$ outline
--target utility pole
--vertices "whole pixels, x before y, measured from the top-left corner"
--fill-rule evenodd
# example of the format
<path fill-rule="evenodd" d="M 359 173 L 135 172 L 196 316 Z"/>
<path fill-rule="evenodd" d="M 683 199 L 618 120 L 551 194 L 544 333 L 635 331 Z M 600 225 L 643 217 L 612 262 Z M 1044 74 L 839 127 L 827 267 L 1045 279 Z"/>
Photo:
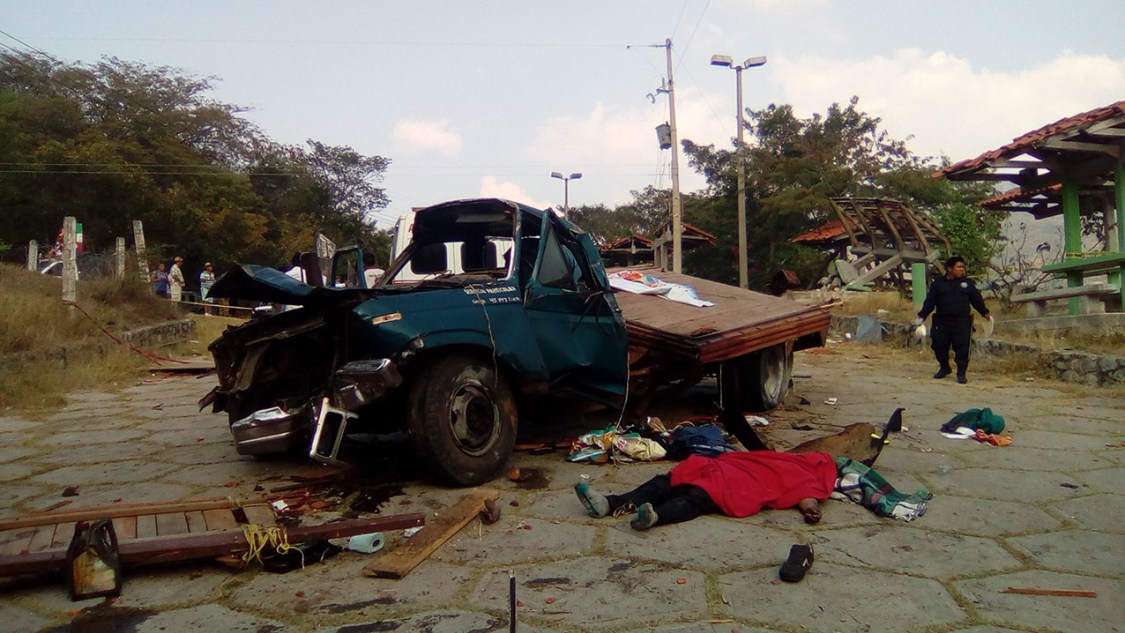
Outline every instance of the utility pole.
<path fill-rule="evenodd" d="M 672 43 L 669 37 L 665 43 L 668 75 L 667 90 L 669 102 L 669 108 L 671 144 L 671 163 L 672 197 L 671 205 L 673 248 L 673 272 L 682 273 L 682 210 L 679 183 L 679 169 L 677 132 L 675 112 L 674 85 L 672 55 Z"/>

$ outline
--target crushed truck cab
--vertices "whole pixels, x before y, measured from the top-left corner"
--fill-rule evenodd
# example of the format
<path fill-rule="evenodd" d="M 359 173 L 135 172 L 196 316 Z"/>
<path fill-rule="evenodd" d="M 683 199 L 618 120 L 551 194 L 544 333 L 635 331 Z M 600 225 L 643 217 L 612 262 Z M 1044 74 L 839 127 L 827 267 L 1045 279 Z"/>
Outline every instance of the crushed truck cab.
<path fill-rule="evenodd" d="M 374 287 L 314 287 L 267 267 L 240 264 L 212 286 L 210 296 L 295 305 L 299 308 L 229 329 L 211 345 L 220 384 L 200 402 L 227 413 L 238 452 L 253 455 L 305 452 L 317 460 L 335 462 L 345 434 L 361 430 L 378 433 L 406 430 L 414 448 L 434 477 L 456 485 L 477 485 L 493 479 L 505 465 L 515 444 L 519 397 L 566 392 L 605 402 L 620 400 L 628 379 L 628 345 L 625 324 L 593 241 L 581 229 L 550 212 L 495 198 L 452 201 L 415 212 L 412 240 Z M 329 279 L 346 278 L 362 255 L 346 249 L 336 258 Z M 435 255 L 447 253 L 450 243 L 460 248 L 457 270 L 434 270 Z M 424 280 L 404 282 L 396 277 L 406 268 L 430 272 Z"/>

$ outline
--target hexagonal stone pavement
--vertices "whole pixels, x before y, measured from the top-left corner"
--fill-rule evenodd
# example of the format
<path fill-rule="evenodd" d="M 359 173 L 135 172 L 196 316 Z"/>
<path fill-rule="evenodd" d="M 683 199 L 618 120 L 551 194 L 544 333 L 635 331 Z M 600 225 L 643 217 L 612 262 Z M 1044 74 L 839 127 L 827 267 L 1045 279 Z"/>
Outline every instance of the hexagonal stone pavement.
<path fill-rule="evenodd" d="M 1106 633 L 1120 633 L 1125 630 L 1125 620 L 1121 616 L 1121 606 L 1125 600 L 1125 582 L 1115 580 L 1040 570 L 1029 570 L 1015 573 L 954 582 L 954 587 L 971 603 L 979 618 L 1000 625 L 1009 624 L 1035 631 L 1051 630 L 1066 633 L 1087 633 L 1095 631 Z M 1003 592 L 1009 588 L 1094 591 L 1097 598 L 1027 595 Z"/>
<path fill-rule="evenodd" d="M 816 561 L 801 583 L 778 582 L 776 569 L 732 573 L 721 576 L 718 583 L 724 601 L 721 612 L 735 618 L 747 620 L 767 627 L 772 623 L 793 629 L 829 633 L 904 632 L 956 623 L 967 616 L 949 593 L 937 581 L 872 570 L 864 570 Z"/>
<path fill-rule="evenodd" d="M 699 573 L 621 559 L 585 556 L 541 565 L 514 567 L 517 584 L 517 599 L 525 605 L 520 608 L 521 621 L 548 627 L 563 625 L 586 631 L 605 631 L 669 620 L 699 619 L 709 614 L 705 577 Z M 505 569 L 486 574 L 472 594 L 471 602 L 479 608 L 504 612 L 508 609 L 509 575 Z"/>
<path fill-rule="evenodd" d="M 888 523 L 873 527 L 819 532 L 816 550 L 823 561 L 845 565 L 856 565 L 916 576 L 940 578 L 1007 569 L 1018 568 L 1020 563 L 994 541 L 982 538 L 906 527 Z"/>
<path fill-rule="evenodd" d="M 1125 578 L 1125 565 L 1122 564 L 1125 559 L 1125 535 L 1100 533 L 1078 530 L 1070 530 L 1023 537 L 1015 537 L 1007 539 L 1012 545 L 1032 558 L 1041 565 L 1050 569 L 1082 571 L 1090 573 Z"/>

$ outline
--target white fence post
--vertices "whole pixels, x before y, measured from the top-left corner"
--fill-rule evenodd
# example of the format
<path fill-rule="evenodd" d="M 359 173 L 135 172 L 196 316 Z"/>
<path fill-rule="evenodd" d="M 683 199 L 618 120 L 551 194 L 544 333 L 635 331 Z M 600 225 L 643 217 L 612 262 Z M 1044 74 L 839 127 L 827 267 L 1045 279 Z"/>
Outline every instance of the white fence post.
<path fill-rule="evenodd" d="M 65 216 L 64 221 L 64 239 L 63 244 L 62 299 L 64 303 L 73 304 L 76 300 L 76 282 L 77 278 L 76 255 L 76 234 L 77 224 L 75 216 Z M 73 305 L 69 305 L 68 309 L 73 315 Z"/>

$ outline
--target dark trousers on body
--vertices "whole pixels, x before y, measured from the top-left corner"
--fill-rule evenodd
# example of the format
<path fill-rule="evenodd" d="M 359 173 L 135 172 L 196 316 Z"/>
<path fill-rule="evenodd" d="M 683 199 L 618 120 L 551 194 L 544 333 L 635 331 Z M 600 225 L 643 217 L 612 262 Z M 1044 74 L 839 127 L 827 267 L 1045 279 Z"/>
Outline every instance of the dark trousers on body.
<path fill-rule="evenodd" d="M 626 506 L 638 507 L 645 503 L 651 503 L 657 515 L 657 522 L 653 525 L 663 525 L 688 521 L 702 515 L 716 512 L 720 509 L 703 489 L 693 485 L 672 486 L 670 473 L 654 477 L 640 486 L 625 494 L 607 496 L 611 512 Z"/>
<path fill-rule="evenodd" d="M 934 320 L 931 330 L 931 346 L 937 361 L 942 369 L 949 370 L 949 352 L 952 347 L 958 374 L 963 374 L 967 369 L 969 363 L 970 343 L 972 328 L 971 318 L 951 320 Z"/>

